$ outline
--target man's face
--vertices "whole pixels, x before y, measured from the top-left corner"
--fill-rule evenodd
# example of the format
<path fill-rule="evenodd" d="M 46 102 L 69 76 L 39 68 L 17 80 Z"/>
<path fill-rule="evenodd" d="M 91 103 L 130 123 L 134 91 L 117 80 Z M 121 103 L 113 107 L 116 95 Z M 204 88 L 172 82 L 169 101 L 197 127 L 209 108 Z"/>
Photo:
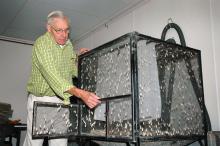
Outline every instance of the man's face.
<path fill-rule="evenodd" d="M 66 41 L 68 40 L 69 32 L 69 27 L 67 19 L 58 18 L 54 18 L 54 20 L 52 24 L 48 25 L 47 26 L 48 33 L 49 31 L 52 35 L 57 44 L 61 45 L 65 45 Z"/>

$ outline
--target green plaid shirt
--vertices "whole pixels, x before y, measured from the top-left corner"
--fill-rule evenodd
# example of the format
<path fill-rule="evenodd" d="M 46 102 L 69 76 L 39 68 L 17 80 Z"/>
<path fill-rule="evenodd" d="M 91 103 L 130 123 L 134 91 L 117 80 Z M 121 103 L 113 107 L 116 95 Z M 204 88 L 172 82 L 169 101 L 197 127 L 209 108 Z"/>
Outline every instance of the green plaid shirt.
<path fill-rule="evenodd" d="M 76 55 L 73 50 L 73 47 L 70 41 L 68 40 L 65 46 L 63 47 L 57 44 L 53 38 L 50 33 L 47 32 L 42 36 L 37 39 L 33 47 L 32 56 L 32 68 L 31 75 L 28 82 L 27 87 L 28 92 L 36 96 L 42 97 L 43 96 L 58 96 L 64 99 L 64 103 L 68 104 L 69 102 L 69 97 L 72 95 L 68 93 L 64 91 L 66 91 L 73 87 L 72 78 L 72 77 L 77 75 L 77 66 L 75 65 L 76 59 Z"/>

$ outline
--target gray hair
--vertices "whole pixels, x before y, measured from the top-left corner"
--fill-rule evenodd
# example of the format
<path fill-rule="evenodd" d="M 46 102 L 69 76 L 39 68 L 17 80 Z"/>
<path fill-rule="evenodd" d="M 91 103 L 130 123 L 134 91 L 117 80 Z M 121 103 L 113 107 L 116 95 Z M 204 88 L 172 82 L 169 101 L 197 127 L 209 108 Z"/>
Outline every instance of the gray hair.
<path fill-rule="evenodd" d="M 47 19 L 47 24 L 49 24 L 49 25 L 53 23 L 54 22 L 54 18 L 59 18 L 66 19 L 69 25 L 70 25 L 70 22 L 67 16 L 65 15 L 64 14 L 62 11 L 56 10 L 58 11 L 53 11 L 48 14 Z"/>

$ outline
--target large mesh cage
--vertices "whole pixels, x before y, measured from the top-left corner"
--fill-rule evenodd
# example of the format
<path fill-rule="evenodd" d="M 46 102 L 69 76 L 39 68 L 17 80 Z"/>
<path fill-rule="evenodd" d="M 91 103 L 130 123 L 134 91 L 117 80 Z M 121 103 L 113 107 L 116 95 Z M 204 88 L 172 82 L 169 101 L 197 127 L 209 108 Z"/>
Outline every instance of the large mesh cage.
<path fill-rule="evenodd" d="M 71 136 L 79 134 L 78 133 L 78 105 L 72 105 L 74 104 L 69 105 L 65 105 L 61 103 L 37 102 L 36 100 L 34 103 L 33 121 L 32 130 L 32 138 L 34 138 L 34 139 L 47 137 L 48 138 L 59 138 Z"/>
<path fill-rule="evenodd" d="M 81 123 L 80 135 L 95 139 L 103 139 L 111 141 L 136 141 L 175 140 L 194 140 L 206 137 L 206 128 L 204 112 L 203 85 L 202 81 L 201 58 L 199 50 L 170 43 L 134 32 L 125 35 L 103 45 L 79 57 L 79 72 L 80 88 L 94 92 L 101 98 L 102 102 L 96 109 L 92 110 L 88 109 L 85 105 L 82 105 Z"/>
<path fill-rule="evenodd" d="M 101 104 L 94 109 L 90 109 L 80 101 L 78 105 L 73 105 L 65 106 L 61 104 L 36 103 L 34 110 L 35 112 L 33 130 L 32 136 L 36 138 L 46 136 L 51 137 L 74 136 L 81 138 L 86 138 L 94 140 L 126 142 L 131 142 L 138 145 L 143 142 L 147 142 L 152 144 L 156 141 L 161 141 L 160 145 L 169 143 L 169 141 L 179 141 L 179 143 L 187 143 L 188 141 L 204 139 L 207 133 L 206 124 L 203 91 L 201 60 L 200 51 L 195 49 L 170 43 L 134 32 L 122 36 L 116 39 L 79 56 L 78 62 L 79 68 L 78 78 L 80 88 L 96 93 L 101 99 Z M 55 125 L 54 119 L 59 119 Z"/>

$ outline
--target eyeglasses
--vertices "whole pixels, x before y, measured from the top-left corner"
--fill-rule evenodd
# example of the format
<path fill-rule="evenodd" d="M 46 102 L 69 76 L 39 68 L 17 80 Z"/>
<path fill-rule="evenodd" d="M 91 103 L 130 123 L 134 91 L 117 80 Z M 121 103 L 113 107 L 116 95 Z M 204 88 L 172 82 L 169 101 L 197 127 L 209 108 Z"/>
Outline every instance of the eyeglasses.
<path fill-rule="evenodd" d="M 64 32 L 65 33 L 69 33 L 70 31 L 70 29 L 69 28 L 65 29 L 57 29 L 55 28 L 51 25 L 50 25 L 53 30 L 57 33 L 60 34 Z"/>

